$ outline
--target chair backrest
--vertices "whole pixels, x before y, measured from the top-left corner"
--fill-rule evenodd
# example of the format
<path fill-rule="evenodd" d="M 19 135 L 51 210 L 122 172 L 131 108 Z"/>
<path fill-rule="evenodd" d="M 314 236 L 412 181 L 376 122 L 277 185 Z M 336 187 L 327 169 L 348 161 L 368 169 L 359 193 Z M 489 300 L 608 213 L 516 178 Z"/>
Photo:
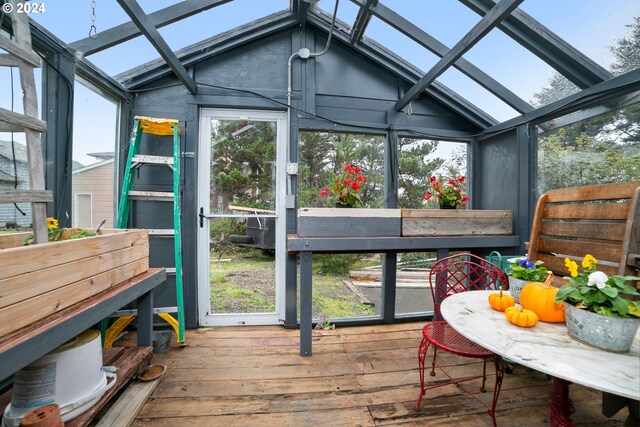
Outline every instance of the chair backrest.
<path fill-rule="evenodd" d="M 598 269 L 608 274 L 637 275 L 640 264 L 640 253 L 638 246 L 640 241 L 639 216 L 640 181 L 550 190 L 539 198 L 534 216 L 528 249 L 530 259 L 543 261 L 545 266 L 558 277 L 567 276 L 568 272 L 564 264 L 564 259 L 569 258 L 580 262 L 587 252 L 598 259 Z"/>
<path fill-rule="evenodd" d="M 443 258 L 437 261 L 430 270 L 429 278 L 431 293 L 434 305 L 434 316 L 435 320 L 440 320 L 440 304 L 447 296 L 470 290 L 498 289 L 501 285 L 503 290 L 508 290 L 508 279 L 505 273 L 496 265 L 481 257 L 467 253 L 462 253 Z"/>

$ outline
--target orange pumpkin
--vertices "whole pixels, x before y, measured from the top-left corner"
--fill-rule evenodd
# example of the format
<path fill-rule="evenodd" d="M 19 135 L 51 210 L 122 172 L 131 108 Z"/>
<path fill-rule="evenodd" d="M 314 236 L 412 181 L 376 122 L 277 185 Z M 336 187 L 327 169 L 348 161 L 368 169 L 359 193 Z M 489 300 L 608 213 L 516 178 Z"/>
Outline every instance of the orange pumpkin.
<path fill-rule="evenodd" d="M 541 321 L 553 323 L 560 323 L 565 321 L 564 307 L 562 303 L 556 303 L 554 299 L 558 289 L 550 285 L 554 275 L 550 273 L 548 277 L 544 283 L 530 283 L 524 286 L 520 295 L 520 301 L 523 308 L 531 310 L 536 313 Z"/>
<path fill-rule="evenodd" d="M 538 317 L 535 312 L 527 309 L 522 309 L 522 310 L 518 307 L 510 307 L 505 310 L 505 315 L 508 321 L 513 324 L 520 327 L 531 327 L 535 326 L 538 320 Z"/>
<path fill-rule="evenodd" d="M 498 293 L 493 293 L 489 295 L 488 300 L 491 307 L 496 310 L 501 311 L 505 311 L 507 308 L 515 305 L 515 298 L 509 294 L 503 294 L 502 287 L 501 285 Z"/>

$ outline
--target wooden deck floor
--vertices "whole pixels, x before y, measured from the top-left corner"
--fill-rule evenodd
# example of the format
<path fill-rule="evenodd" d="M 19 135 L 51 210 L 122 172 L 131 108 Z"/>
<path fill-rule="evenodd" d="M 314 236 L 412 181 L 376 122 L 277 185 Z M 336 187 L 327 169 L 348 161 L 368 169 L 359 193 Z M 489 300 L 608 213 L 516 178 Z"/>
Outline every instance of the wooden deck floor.
<path fill-rule="evenodd" d="M 168 353 L 154 356 L 154 363 L 166 364 L 169 370 L 135 421 L 134 426 L 371 426 L 375 425 L 490 426 L 492 421 L 483 407 L 453 386 L 441 387 L 427 392 L 420 413 L 413 410 L 419 387 L 416 355 L 421 336 L 421 323 L 337 328 L 332 331 L 314 331 L 314 357 L 304 359 L 298 355 L 298 331 L 275 327 L 257 327 L 211 328 L 188 331 L 185 349 L 173 347 Z M 497 421 L 500 426 L 548 426 L 547 399 L 551 383 L 543 374 L 529 371 L 519 365 L 512 374 L 506 374 L 497 408 Z M 573 384 L 570 394 L 576 409 L 573 419 L 576 426 L 606 426 L 623 425 L 627 414 L 625 409 L 611 420 L 600 414 L 602 393 Z M 459 375 L 481 368 L 481 364 L 454 357 L 444 358 L 452 374 Z M 481 399 L 488 401 L 492 394 L 492 387 L 486 394 L 479 393 Z M 427 378 L 431 382 L 442 381 L 443 374 Z"/>

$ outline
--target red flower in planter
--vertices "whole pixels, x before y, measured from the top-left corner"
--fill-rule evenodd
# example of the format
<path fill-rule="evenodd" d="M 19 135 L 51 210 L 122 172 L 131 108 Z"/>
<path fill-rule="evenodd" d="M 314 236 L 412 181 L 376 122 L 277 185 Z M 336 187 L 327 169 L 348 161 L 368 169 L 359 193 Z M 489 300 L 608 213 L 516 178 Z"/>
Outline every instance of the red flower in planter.
<path fill-rule="evenodd" d="M 367 183 L 367 178 L 362 175 L 361 169 L 351 164 L 347 164 L 340 175 L 336 176 L 332 181 L 332 186 L 320 190 L 320 196 L 323 197 L 331 196 L 336 204 L 352 207 L 357 207 L 363 205 L 358 195 L 362 188 L 362 184 Z"/>
<path fill-rule="evenodd" d="M 423 198 L 426 201 L 436 198 L 440 206 L 446 205 L 454 207 L 458 207 L 465 208 L 469 199 L 465 192 L 465 183 L 466 177 L 462 176 L 458 178 L 453 178 L 446 180 L 432 175 L 429 179 L 430 191 L 426 191 Z"/>

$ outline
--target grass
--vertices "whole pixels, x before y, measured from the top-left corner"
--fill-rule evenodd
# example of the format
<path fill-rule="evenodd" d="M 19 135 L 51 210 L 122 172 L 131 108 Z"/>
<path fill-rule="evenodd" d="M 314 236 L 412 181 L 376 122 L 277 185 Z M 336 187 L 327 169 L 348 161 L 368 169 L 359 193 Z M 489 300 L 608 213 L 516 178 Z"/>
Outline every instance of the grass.
<path fill-rule="evenodd" d="M 274 259 L 260 254 L 260 252 L 251 250 L 241 250 L 229 254 L 225 257 L 232 259 L 228 262 L 215 262 L 216 255 L 212 254 L 210 265 L 210 275 L 211 285 L 210 298 L 213 313 L 242 313 L 275 312 L 275 284 L 269 284 L 269 276 L 273 277 L 271 281 L 275 280 L 273 273 Z"/>
<path fill-rule="evenodd" d="M 233 285 L 211 287 L 211 301 L 221 313 L 231 309 L 234 312 L 239 312 L 231 307 L 239 307 L 250 312 L 271 312 L 275 311 L 275 304 L 268 302 L 260 292 L 251 290 L 243 289 Z"/>
<path fill-rule="evenodd" d="M 374 315 L 374 313 L 372 306 L 362 304 L 355 302 L 332 298 L 328 297 L 324 297 L 314 294 L 312 298 L 313 302 L 317 304 L 319 312 L 323 315 L 329 318 L 344 318 L 364 316 Z"/>

